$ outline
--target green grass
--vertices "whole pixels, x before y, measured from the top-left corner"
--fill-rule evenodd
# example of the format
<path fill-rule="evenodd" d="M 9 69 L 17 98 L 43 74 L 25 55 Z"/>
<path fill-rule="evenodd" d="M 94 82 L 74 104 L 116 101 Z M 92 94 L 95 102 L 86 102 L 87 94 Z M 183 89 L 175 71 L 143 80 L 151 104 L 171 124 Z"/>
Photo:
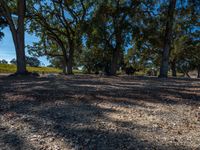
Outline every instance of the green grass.
<path fill-rule="evenodd" d="M 45 73 L 62 73 L 62 70 L 60 69 L 49 67 L 27 67 L 27 70 L 30 72 Z M 6 64 L 0 64 L 0 73 L 15 73 L 16 71 L 16 65 Z M 137 75 L 141 76 L 146 75 L 146 72 L 142 71 L 138 72 L 136 72 L 135 75 Z M 76 74 L 83 74 L 83 72 L 79 70 L 73 70 L 73 73 Z M 177 77 L 180 77 L 184 75 L 181 73 L 177 73 Z M 119 75 L 123 73 L 118 71 L 117 74 Z M 171 76 L 171 72 L 169 72 L 169 76 Z"/>
<path fill-rule="evenodd" d="M 59 73 L 63 71 L 61 70 L 56 68 L 46 67 L 27 67 L 27 69 L 29 72 L 33 72 L 42 73 L 42 72 L 47 73 Z M 6 64 L 0 64 L 0 73 L 12 73 L 16 72 L 16 65 Z"/>
<path fill-rule="evenodd" d="M 73 70 L 73 72 L 75 75 L 78 74 L 84 74 L 83 71 L 79 70 Z"/>

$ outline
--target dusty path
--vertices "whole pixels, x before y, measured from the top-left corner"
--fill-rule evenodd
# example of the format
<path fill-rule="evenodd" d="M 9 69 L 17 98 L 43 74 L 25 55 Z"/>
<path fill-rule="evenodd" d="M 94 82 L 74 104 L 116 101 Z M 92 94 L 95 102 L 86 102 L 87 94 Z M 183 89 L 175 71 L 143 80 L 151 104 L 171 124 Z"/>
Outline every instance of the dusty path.
<path fill-rule="evenodd" d="M 100 78 L 92 76 L 84 76 L 48 78 L 19 78 L 15 79 L 2 76 L 0 79 L 0 149 L 16 150 L 31 149 L 56 150 L 79 149 L 88 150 L 131 149 L 200 149 L 200 80 L 171 79 L 167 80 L 159 80 L 155 78 L 124 77 L 104 78 Z"/>

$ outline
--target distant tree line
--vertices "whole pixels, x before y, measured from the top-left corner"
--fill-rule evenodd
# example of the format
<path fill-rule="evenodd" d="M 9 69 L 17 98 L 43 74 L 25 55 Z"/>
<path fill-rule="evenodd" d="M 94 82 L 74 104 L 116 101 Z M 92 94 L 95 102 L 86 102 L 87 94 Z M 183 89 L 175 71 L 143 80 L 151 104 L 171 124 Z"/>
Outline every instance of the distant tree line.
<path fill-rule="evenodd" d="M 4 60 L 6 59 L 1 59 L 3 60 L 0 60 L 0 64 L 8 64 L 8 61 Z"/>
<path fill-rule="evenodd" d="M 70 1 L 64 0 L 9 0 L 11 1 L 0 0 L 0 26 L 4 27 L 6 23 L 11 30 L 16 50 L 17 73 L 26 74 L 26 63 L 27 61 L 24 50 L 25 45 L 24 40 L 24 34 L 25 30 L 30 33 L 35 34 L 40 40 L 32 45 L 27 46 L 30 54 L 36 57 L 42 56 L 46 56 L 54 66 L 62 68 L 65 74 L 73 74 L 73 68 L 82 66 L 87 73 L 102 71 L 109 75 L 116 75 L 118 70 L 137 70 L 154 69 L 159 71 L 159 77 L 167 77 L 170 69 L 173 76 L 177 76 L 177 71 L 182 72 L 189 77 L 188 71 L 193 70 L 197 70 L 200 78 L 200 18 L 200 0 L 168 0 L 160 1 L 154 0 L 150 1 L 146 0 L 77 0 Z M 3 24 L 1 21 L 3 18 Z"/>
<path fill-rule="evenodd" d="M 40 62 L 38 59 L 39 58 L 27 56 L 25 57 L 26 63 L 27 65 L 33 67 L 39 67 L 41 63 Z M 17 62 L 15 58 L 14 58 L 9 62 L 12 64 L 17 65 Z"/>
<path fill-rule="evenodd" d="M 40 62 L 38 59 L 39 58 L 34 57 L 26 56 L 26 62 L 27 66 L 35 67 L 39 67 L 41 63 Z M 14 58 L 10 61 L 10 65 L 11 64 L 17 65 L 17 62 L 15 58 Z M 4 60 L 6 59 L 1 59 L 3 60 L 0 60 L 0 64 L 8 64 L 8 61 Z"/>

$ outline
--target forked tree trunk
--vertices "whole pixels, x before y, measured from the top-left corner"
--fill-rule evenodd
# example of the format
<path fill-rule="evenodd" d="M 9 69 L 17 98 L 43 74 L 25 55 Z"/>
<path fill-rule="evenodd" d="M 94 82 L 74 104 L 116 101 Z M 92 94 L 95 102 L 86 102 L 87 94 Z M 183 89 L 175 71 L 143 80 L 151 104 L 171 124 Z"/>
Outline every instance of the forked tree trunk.
<path fill-rule="evenodd" d="M 188 78 L 191 78 L 191 76 L 190 76 L 188 71 L 185 72 L 185 73 Z"/>
<path fill-rule="evenodd" d="M 74 47 L 74 43 L 70 41 L 69 44 L 69 53 L 67 53 L 67 51 L 68 45 L 63 45 L 65 44 L 61 41 L 58 42 L 58 43 L 62 50 L 63 56 L 63 73 L 67 75 L 67 74 L 71 75 L 69 74 L 73 74 L 73 68 L 72 70 L 73 66 L 73 61 Z"/>
<path fill-rule="evenodd" d="M 183 74 L 184 72 L 184 77 L 187 76 L 185 77 L 191 78 L 189 74 L 189 71 L 187 70 L 182 69 Z"/>
<path fill-rule="evenodd" d="M 15 26 L 14 22 L 12 18 L 12 13 L 10 12 L 10 8 L 9 8 L 7 3 L 5 0 L 1 0 L 0 2 L 3 12 L 2 12 L 8 23 L 10 30 L 12 34 L 12 36 L 14 43 L 16 53 L 17 65 L 17 74 L 25 74 L 27 73 L 26 66 L 25 58 L 24 33 L 24 22 L 25 14 L 26 4 L 26 0 L 18 0 L 17 2 L 18 16 L 17 25 L 17 29 Z"/>
<path fill-rule="evenodd" d="M 174 13 L 176 5 L 176 0 L 170 0 L 170 2 L 168 10 L 167 22 L 165 32 L 164 46 L 162 56 L 161 66 L 160 69 L 160 73 L 159 77 L 163 78 L 167 78 L 168 76 L 169 60 L 170 50 L 172 37 L 174 17 Z"/>

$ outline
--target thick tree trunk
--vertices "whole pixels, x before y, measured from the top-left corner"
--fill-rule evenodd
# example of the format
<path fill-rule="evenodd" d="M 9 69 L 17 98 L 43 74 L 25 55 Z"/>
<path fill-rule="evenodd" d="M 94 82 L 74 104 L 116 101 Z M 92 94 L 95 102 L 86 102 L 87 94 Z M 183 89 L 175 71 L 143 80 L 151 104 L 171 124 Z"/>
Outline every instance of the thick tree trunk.
<path fill-rule="evenodd" d="M 197 69 L 198 74 L 197 77 L 198 78 L 200 78 L 200 64 Z"/>
<path fill-rule="evenodd" d="M 10 12 L 10 8 L 8 6 L 6 1 L 2 0 L 0 2 L 3 12 L 2 12 L 8 23 L 10 30 L 12 34 L 13 41 L 15 46 L 16 55 L 17 63 L 17 74 L 25 74 L 27 73 L 26 66 L 25 58 L 24 33 L 24 22 L 25 14 L 26 4 L 26 0 L 18 0 L 17 2 L 18 16 L 18 20 L 17 30 L 14 23 L 14 22 L 12 18 L 12 12 Z"/>
<path fill-rule="evenodd" d="M 68 75 L 73 74 L 73 64 L 74 50 L 74 41 L 72 40 L 70 40 L 69 45 L 69 52 L 67 66 L 67 74 L 70 74 Z"/>
<path fill-rule="evenodd" d="M 59 44 L 62 50 L 63 56 L 63 72 L 66 76 L 67 72 L 68 69 L 67 68 L 68 59 L 66 51 L 67 51 L 65 47 L 62 42 L 59 42 Z"/>
<path fill-rule="evenodd" d="M 115 30 L 116 42 L 116 46 L 113 50 L 113 53 L 111 62 L 111 66 L 110 75 L 115 75 L 117 74 L 118 64 L 121 58 L 120 55 L 121 57 L 120 53 L 121 54 L 122 38 L 121 33 L 121 29 L 119 29 L 116 25 Z"/>
<path fill-rule="evenodd" d="M 90 74 L 91 74 L 92 70 L 90 66 L 89 65 L 86 69 L 87 73 Z"/>
<path fill-rule="evenodd" d="M 176 8 L 176 0 L 170 0 L 170 2 L 168 10 L 167 22 L 165 32 L 164 46 L 162 56 L 161 66 L 160 69 L 160 73 L 159 77 L 163 78 L 167 78 L 168 76 L 169 60 L 170 51 L 172 36 L 173 25 L 175 6 Z"/>
<path fill-rule="evenodd" d="M 111 63 L 110 75 L 116 75 L 117 71 L 117 66 L 120 55 L 119 49 L 115 49 L 113 52 Z"/>
<path fill-rule="evenodd" d="M 65 65 L 63 65 L 63 74 L 66 75 L 67 74 L 67 70 Z"/>
<path fill-rule="evenodd" d="M 66 57 L 63 57 L 64 61 L 63 59 L 63 72 L 66 76 L 67 72 L 67 61 Z"/>
<path fill-rule="evenodd" d="M 72 66 L 72 61 L 70 57 L 69 60 L 67 64 L 67 74 L 69 75 L 73 74 L 73 66 L 72 68 L 73 64 Z"/>
<path fill-rule="evenodd" d="M 174 61 L 172 61 L 171 64 L 172 76 L 175 77 L 177 76 L 176 67 L 176 62 Z"/>
<path fill-rule="evenodd" d="M 25 10 L 26 4 L 25 0 L 18 0 L 18 21 L 17 38 L 17 42 L 15 47 L 16 49 L 17 66 L 17 73 L 19 74 L 23 74 L 27 73 L 26 67 L 25 56 L 25 41 L 24 30 L 24 26 Z"/>

